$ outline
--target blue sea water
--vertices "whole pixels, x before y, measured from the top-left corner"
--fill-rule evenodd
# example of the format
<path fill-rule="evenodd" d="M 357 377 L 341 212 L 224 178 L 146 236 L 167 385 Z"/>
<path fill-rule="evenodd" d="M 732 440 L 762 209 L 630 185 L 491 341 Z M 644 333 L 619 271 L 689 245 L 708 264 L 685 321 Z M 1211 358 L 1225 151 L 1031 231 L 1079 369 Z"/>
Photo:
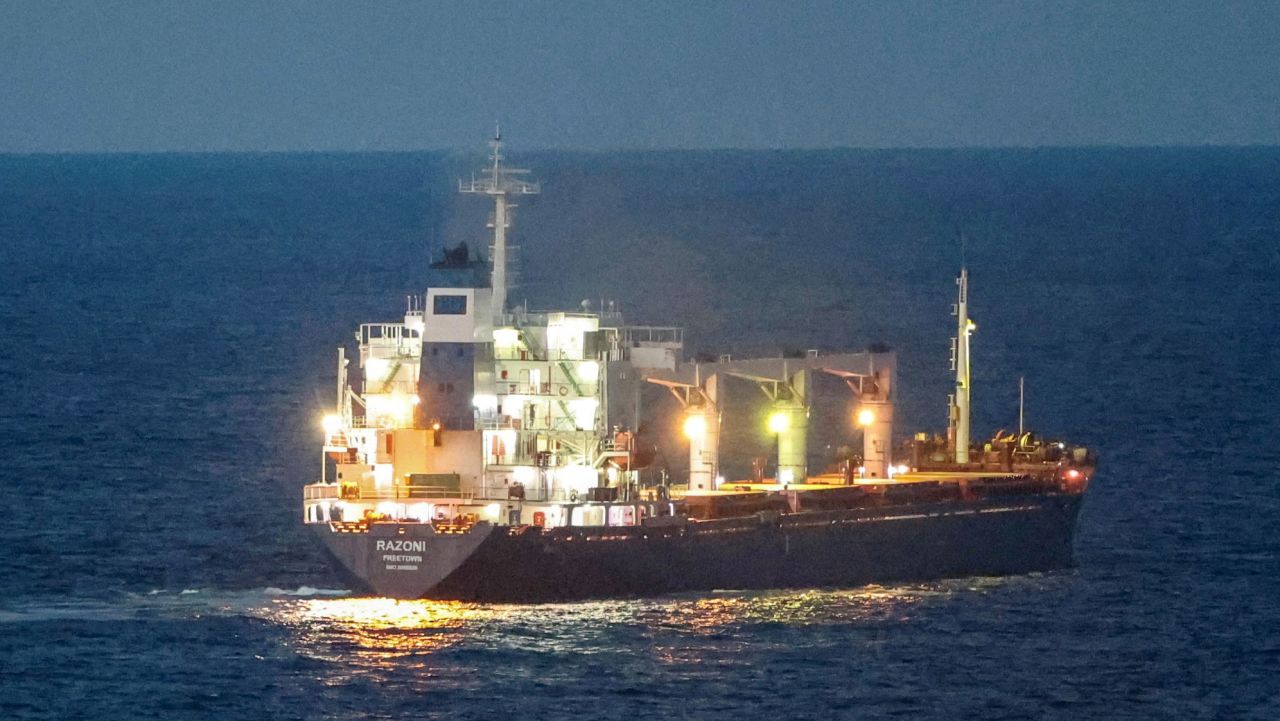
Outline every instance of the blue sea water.
<path fill-rule="evenodd" d="M 899 431 L 944 424 L 951 283 L 962 254 L 973 276 L 975 427 L 984 432 L 1016 422 L 1017 376 L 1027 377 L 1029 425 L 1097 447 L 1104 462 L 1081 515 L 1074 571 L 884 587 L 717 593 L 559 605 L 489 606 L 354 598 L 334 577 L 300 526 L 299 487 L 318 473 L 317 418 L 332 396 L 333 350 L 359 322 L 397 317 L 405 295 L 419 290 L 427 251 L 460 240 L 483 244 L 486 208 L 450 190 L 477 158 L 454 154 L 70 156 L 0 156 L 0 704 L 0 719 L 729 718 L 1277 718 L 1280 705 L 1280 149 L 543 153 L 518 158 L 544 180 L 544 194 L 517 210 L 523 296 L 540 308 L 613 297 L 635 320 L 687 326 L 690 349 L 742 354 L 887 343 L 900 352 Z"/>

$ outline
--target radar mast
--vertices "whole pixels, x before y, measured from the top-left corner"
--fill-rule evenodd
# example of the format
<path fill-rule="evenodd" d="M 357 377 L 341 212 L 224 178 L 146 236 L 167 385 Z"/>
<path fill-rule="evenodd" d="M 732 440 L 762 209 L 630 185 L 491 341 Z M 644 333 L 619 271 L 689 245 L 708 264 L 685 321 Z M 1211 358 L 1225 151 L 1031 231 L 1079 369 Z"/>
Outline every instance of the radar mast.
<path fill-rule="evenodd" d="M 540 193 L 540 184 L 521 179 L 529 170 L 505 167 L 502 163 L 504 157 L 502 153 L 503 144 L 500 127 L 495 125 L 495 134 L 489 144 L 491 149 L 490 164 L 477 177 L 474 173 L 469 181 L 459 180 L 459 192 L 488 195 L 494 199 L 494 212 L 491 226 L 494 232 L 490 256 L 491 264 L 492 308 L 495 321 L 501 323 L 506 311 L 508 281 L 508 251 L 506 235 L 510 224 L 509 211 L 516 206 L 507 199 L 509 195 L 531 195 Z"/>

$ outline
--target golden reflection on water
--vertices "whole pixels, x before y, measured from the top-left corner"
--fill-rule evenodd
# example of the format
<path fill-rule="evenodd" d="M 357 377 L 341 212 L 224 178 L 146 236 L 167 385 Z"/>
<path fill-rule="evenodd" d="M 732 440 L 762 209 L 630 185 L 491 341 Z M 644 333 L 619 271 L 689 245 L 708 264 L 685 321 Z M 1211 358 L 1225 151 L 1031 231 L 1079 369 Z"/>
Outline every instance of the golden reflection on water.
<path fill-rule="evenodd" d="M 852 590 L 813 590 L 755 593 L 739 592 L 711 595 L 667 606 L 667 623 L 677 627 L 683 626 L 694 633 L 717 633 L 731 627 L 760 624 L 776 624 L 790 626 L 855 623 L 863 621 L 905 620 L 911 607 L 919 603 L 931 593 L 929 589 L 913 586 L 891 587 L 871 586 Z"/>
<path fill-rule="evenodd" d="M 441 601 L 402 601 L 386 598 L 341 598 L 337 599 L 305 599 L 284 615 L 284 620 L 333 623 L 369 629 L 399 629 L 404 630 L 454 628 L 458 626 L 469 616 L 475 616 L 476 607 L 455 602 Z"/>
<path fill-rule="evenodd" d="M 845 627 L 855 635 L 851 636 L 843 630 L 819 635 L 836 643 L 863 644 L 878 639 L 888 627 L 911 620 L 914 607 L 938 593 L 937 589 L 922 586 L 868 587 L 844 590 L 799 590 L 758 592 L 736 591 L 673 599 L 653 604 L 648 620 L 659 630 L 650 638 L 649 655 L 655 662 L 688 678 L 746 671 L 762 651 L 790 649 L 800 639 L 814 639 L 812 633 L 793 633 L 816 627 Z"/>
<path fill-rule="evenodd" d="M 454 645 L 461 640 L 468 620 L 486 614 L 482 608 L 454 602 L 432 601 L 400 601 L 384 598 L 326 598 L 322 599 L 304 599 L 278 602 L 270 613 L 272 620 L 293 627 L 297 634 L 297 643 L 317 657 L 378 664 L 383 661 L 432 652 Z"/>
<path fill-rule="evenodd" d="M 648 599 L 628 599 L 540 605 L 485 605 L 440 601 L 400 601 L 383 598 L 278 599 L 266 613 L 271 620 L 291 627 L 300 652 L 317 659 L 338 662 L 346 669 L 340 676 L 389 667 L 417 667 L 430 672 L 430 656 L 456 646 L 491 650 L 581 653 L 646 648 L 653 659 L 661 664 L 697 664 L 709 661 L 700 655 L 713 648 L 731 666 L 735 652 L 749 645 L 787 643 L 786 631 L 814 626 L 839 626 L 879 634 L 915 618 L 921 604 L 943 602 L 955 593 L 985 592 L 999 582 L 972 580 L 936 584 L 865 587 L 845 590 L 729 591 Z"/>

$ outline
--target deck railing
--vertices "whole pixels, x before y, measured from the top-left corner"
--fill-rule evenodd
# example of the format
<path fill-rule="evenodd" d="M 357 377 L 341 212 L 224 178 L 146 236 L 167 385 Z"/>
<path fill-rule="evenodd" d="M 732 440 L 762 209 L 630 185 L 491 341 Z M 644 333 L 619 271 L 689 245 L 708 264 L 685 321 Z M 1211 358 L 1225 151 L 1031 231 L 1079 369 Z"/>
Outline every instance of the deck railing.
<path fill-rule="evenodd" d="M 304 500 L 315 500 L 336 499 L 340 497 L 340 485 L 331 483 L 316 483 L 304 485 Z"/>
<path fill-rule="evenodd" d="M 365 489 L 353 494 L 354 486 L 349 485 L 345 486 L 346 494 L 342 485 L 331 483 L 315 483 L 304 486 L 304 500 L 329 500 L 340 499 L 356 501 L 371 501 L 404 500 L 437 498 L 464 501 L 471 501 L 474 497 L 474 492 L 462 491 L 455 487 L 434 485 L 396 485 L 391 488 L 379 489 Z"/>

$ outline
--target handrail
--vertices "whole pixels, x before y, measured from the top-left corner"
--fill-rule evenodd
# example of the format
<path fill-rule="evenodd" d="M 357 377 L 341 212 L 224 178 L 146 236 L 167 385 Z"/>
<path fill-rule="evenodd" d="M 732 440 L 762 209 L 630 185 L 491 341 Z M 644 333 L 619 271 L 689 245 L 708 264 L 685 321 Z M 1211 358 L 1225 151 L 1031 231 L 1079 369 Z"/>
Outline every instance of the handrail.
<path fill-rule="evenodd" d="M 683 328 L 675 326 L 625 326 L 618 329 L 623 342 L 640 343 L 638 342 L 683 344 Z"/>
<path fill-rule="evenodd" d="M 304 500 L 315 500 L 336 499 L 340 497 L 340 488 L 339 484 L 329 483 L 313 483 L 304 486 Z"/>
<path fill-rule="evenodd" d="M 593 429 L 578 428 L 571 417 L 561 416 L 549 421 L 545 415 L 539 416 L 536 422 L 530 423 L 522 419 L 504 415 L 490 416 L 486 415 L 479 418 L 474 425 L 477 430 L 489 430 L 544 431 L 566 433 L 598 433 Z"/>
<path fill-rule="evenodd" d="M 468 501 L 474 498 L 474 492 L 457 490 L 442 486 L 409 486 L 397 485 L 390 489 L 361 490 L 353 500 L 403 500 L 433 498 L 444 498 Z"/>
<path fill-rule="evenodd" d="M 570 382 L 543 382 L 536 384 L 525 382 L 524 383 L 498 380 L 498 395 L 516 395 L 545 396 L 553 398 L 571 397 L 576 398 L 591 398 L 598 396 L 599 384 L 582 382 L 575 385 Z"/>
<path fill-rule="evenodd" d="M 364 491 L 346 500 L 369 500 L 373 501 L 439 498 L 454 500 L 469 501 L 475 498 L 474 492 L 461 490 L 446 486 L 411 486 L 397 485 L 390 489 L 376 489 Z M 304 500 L 334 500 L 342 498 L 342 484 L 330 483 L 314 483 L 303 486 Z"/>
<path fill-rule="evenodd" d="M 566 360 L 574 361 L 587 360 L 595 360 L 582 353 L 572 354 L 563 350 L 545 351 L 536 351 L 532 349 L 524 349 L 503 347 L 494 349 L 492 357 L 496 360 L 508 360 L 538 362 L 546 362 Z"/>

